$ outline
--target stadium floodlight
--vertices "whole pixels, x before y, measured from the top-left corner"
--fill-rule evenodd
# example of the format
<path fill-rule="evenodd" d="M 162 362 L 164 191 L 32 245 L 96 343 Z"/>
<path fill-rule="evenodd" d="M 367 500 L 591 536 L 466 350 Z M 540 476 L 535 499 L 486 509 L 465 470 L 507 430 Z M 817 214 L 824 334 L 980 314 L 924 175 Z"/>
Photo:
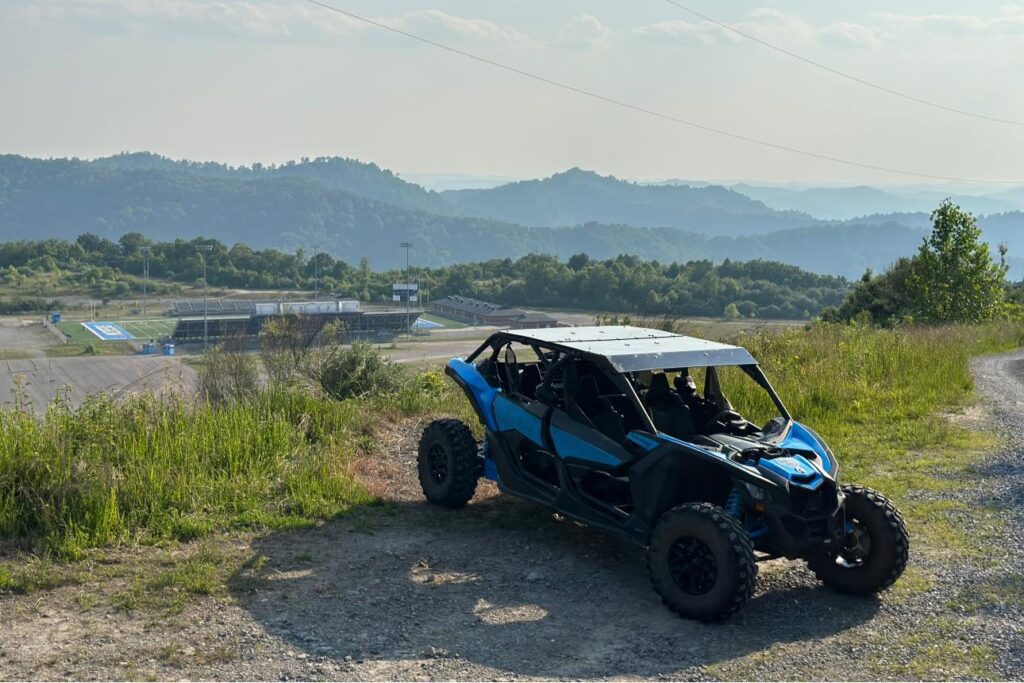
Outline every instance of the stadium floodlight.
<path fill-rule="evenodd" d="M 411 278 L 410 275 L 410 249 L 414 246 L 413 242 L 401 242 L 399 246 L 406 250 L 406 278 L 405 289 L 406 311 L 406 325 L 407 339 L 411 340 L 411 324 L 410 301 L 411 296 L 410 287 Z"/>
<path fill-rule="evenodd" d="M 203 289 L 204 311 L 204 343 L 203 347 L 204 353 L 208 350 L 208 307 L 207 284 L 207 254 L 211 252 L 213 248 L 211 244 L 202 244 L 196 246 L 197 252 L 201 255 L 203 266 Z"/>
<path fill-rule="evenodd" d="M 143 256 L 143 287 L 142 310 L 143 317 L 146 315 L 147 298 L 149 274 L 149 259 L 152 247 L 148 246 L 142 246 L 140 250 Z"/>

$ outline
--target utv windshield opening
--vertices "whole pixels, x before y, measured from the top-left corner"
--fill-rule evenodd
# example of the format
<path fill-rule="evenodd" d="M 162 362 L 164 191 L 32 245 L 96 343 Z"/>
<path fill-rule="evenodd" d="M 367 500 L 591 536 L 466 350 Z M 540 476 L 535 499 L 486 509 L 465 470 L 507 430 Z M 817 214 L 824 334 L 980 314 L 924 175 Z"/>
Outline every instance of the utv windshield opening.
<path fill-rule="evenodd" d="M 781 434 L 792 418 L 757 364 L 738 366 L 715 366 L 696 368 L 668 368 L 662 371 L 645 371 L 630 373 L 629 377 L 644 407 L 658 431 L 679 439 L 691 440 L 695 437 L 724 433 L 736 436 Z"/>

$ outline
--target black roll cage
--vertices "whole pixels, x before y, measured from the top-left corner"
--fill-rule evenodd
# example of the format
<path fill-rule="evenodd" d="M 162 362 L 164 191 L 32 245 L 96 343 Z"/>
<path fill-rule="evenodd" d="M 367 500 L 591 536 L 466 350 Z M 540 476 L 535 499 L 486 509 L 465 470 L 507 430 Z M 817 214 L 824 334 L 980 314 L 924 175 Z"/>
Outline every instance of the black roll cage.
<path fill-rule="evenodd" d="M 492 335 L 464 360 L 470 364 L 487 349 L 491 349 L 490 360 L 496 363 L 502 348 L 513 342 L 520 343 L 531 348 L 537 357 L 543 369 L 541 387 L 549 391 L 554 371 L 572 360 L 585 360 L 592 363 L 601 369 L 605 375 L 627 397 L 637 410 L 649 432 L 655 435 L 658 431 L 631 382 L 613 366 L 605 356 L 587 353 L 555 343 L 540 343 L 534 339 L 507 332 L 499 332 Z M 786 432 L 792 421 L 792 417 L 758 364 L 725 365 L 721 367 L 739 367 L 767 392 L 786 423 Z M 715 372 L 716 365 L 692 367 L 704 367 L 709 371 Z"/>

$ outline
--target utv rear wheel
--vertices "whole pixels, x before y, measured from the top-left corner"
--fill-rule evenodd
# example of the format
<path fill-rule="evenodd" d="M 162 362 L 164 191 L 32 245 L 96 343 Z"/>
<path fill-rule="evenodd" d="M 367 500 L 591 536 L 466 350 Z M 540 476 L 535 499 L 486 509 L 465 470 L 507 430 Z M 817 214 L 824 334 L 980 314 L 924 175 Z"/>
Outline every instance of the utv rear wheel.
<path fill-rule="evenodd" d="M 909 536 L 903 519 L 893 504 L 880 494 L 868 488 L 859 486 L 844 486 L 846 519 L 848 531 L 841 549 L 837 552 L 822 552 L 808 558 L 808 565 L 820 580 L 833 589 L 844 593 L 866 595 L 877 593 L 891 586 L 900 576 L 905 569 L 909 553 Z"/>
<path fill-rule="evenodd" d="M 432 422 L 424 429 L 418 448 L 418 471 L 421 487 L 427 499 L 432 503 L 452 508 L 462 507 L 473 497 L 478 480 L 480 463 L 476 443 L 468 427 L 458 419 L 440 419 Z"/>
<path fill-rule="evenodd" d="M 662 515 L 653 532 L 647 556 L 648 571 L 653 587 L 667 607 L 681 616 L 708 622 L 724 619 L 739 610 L 753 593 L 757 572 L 752 543 L 738 521 L 714 505 L 699 503 L 678 506 Z"/>

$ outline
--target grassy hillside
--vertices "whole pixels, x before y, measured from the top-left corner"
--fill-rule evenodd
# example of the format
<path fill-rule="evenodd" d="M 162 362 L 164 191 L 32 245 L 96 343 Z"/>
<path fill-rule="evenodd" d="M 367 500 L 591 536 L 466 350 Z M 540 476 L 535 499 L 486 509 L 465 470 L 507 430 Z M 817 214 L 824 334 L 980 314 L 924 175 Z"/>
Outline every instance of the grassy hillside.
<path fill-rule="evenodd" d="M 474 423 L 468 405 L 449 382 L 432 372 L 406 381 L 399 392 L 339 401 L 273 388 L 248 401 L 210 405 L 147 397 L 118 401 L 96 398 L 75 411 L 58 404 L 39 419 L 17 412 L 0 412 L 0 535 L 6 544 L 18 544 L 73 557 L 94 546 L 193 538 L 219 530 L 273 528 L 311 523 L 374 502 L 353 468 L 360 459 L 379 457 L 384 434 L 405 415 L 457 414 Z M 891 495 L 904 510 L 914 536 L 934 548 L 971 552 L 980 539 L 966 538 L 954 520 L 966 511 L 955 503 L 936 504 L 918 494 L 958 485 L 986 440 L 949 421 L 942 413 L 962 408 L 973 400 L 968 362 L 972 355 L 1024 345 L 1024 328 L 1005 323 L 982 326 L 886 330 L 822 325 L 773 335 L 747 335 L 740 340 L 759 358 L 793 415 L 818 430 L 841 459 L 841 479 L 873 486 Z M 738 406 L 747 400 L 738 384 L 727 386 Z"/>

